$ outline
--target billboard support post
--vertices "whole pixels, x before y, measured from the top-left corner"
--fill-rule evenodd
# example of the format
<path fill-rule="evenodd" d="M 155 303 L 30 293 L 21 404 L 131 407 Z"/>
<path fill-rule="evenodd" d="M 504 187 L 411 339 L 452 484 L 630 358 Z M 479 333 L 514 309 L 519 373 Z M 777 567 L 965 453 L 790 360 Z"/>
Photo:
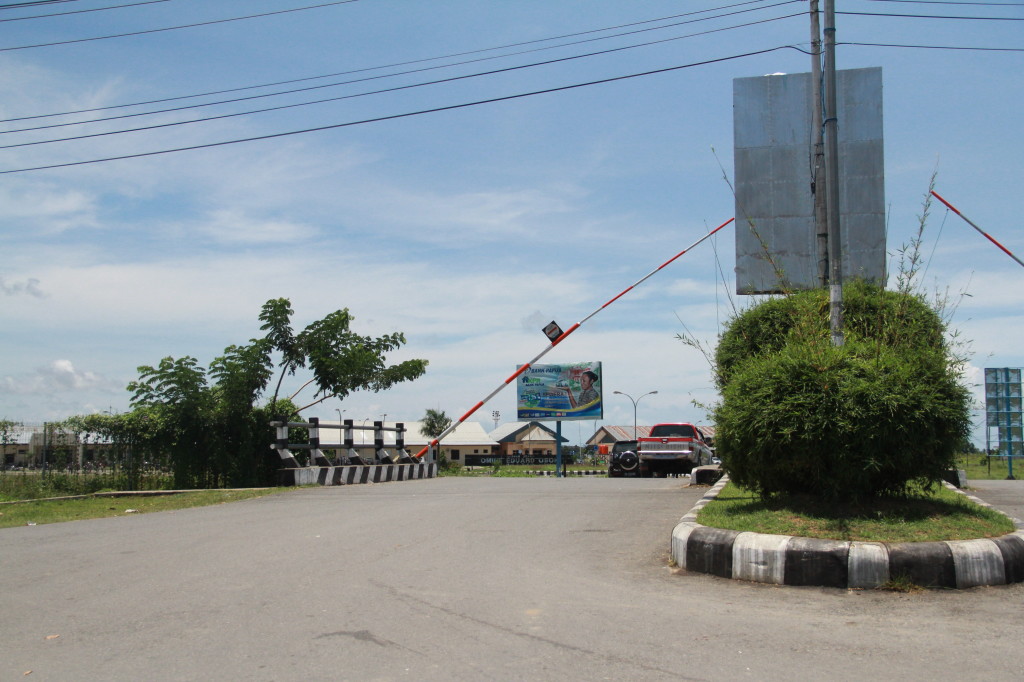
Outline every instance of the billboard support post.
<path fill-rule="evenodd" d="M 556 477 L 565 477 L 565 472 L 563 463 L 562 442 L 562 421 L 558 420 L 556 423 Z"/>

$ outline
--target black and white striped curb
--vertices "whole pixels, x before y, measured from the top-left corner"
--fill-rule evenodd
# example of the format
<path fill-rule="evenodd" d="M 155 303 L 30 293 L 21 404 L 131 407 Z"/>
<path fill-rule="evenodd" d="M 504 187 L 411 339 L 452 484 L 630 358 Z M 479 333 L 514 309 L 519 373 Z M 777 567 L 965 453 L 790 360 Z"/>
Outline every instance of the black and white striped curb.
<path fill-rule="evenodd" d="M 577 470 L 575 471 L 568 471 L 564 472 L 564 476 L 607 476 L 607 470 Z M 539 470 L 527 471 L 527 473 L 531 475 L 555 477 L 557 473 L 553 471 Z"/>
<path fill-rule="evenodd" d="M 361 466 L 360 465 L 294 468 L 280 470 L 280 480 L 282 485 L 347 485 L 410 480 L 437 477 L 437 462 L 430 463 L 377 465 Z"/>
<path fill-rule="evenodd" d="M 716 497 L 729 480 L 725 475 L 676 525 L 671 536 L 671 556 L 680 568 L 734 579 L 785 585 L 875 588 L 899 576 L 921 586 L 956 588 L 1007 584 L 1024 581 L 1024 525 L 1015 518 L 1016 532 L 998 538 L 955 541 L 909 543 L 882 543 L 828 540 L 727 530 L 702 526 L 696 522 L 697 513 Z M 981 506 L 992 507 L 977 498 L 966 495 Z"/>

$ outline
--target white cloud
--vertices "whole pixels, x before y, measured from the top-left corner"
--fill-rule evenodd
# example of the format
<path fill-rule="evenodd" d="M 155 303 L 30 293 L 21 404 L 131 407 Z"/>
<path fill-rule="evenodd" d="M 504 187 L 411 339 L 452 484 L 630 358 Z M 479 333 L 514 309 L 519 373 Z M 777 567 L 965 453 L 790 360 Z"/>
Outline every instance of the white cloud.
<path fill-rule="evenodd" d="M 16 226 L 30 230 L 33 235 L 60 233 L 71 229 L 97 226 L 97 198 L 91 193 L 82 189 L 59 188 L 48 182 L 36 182 L 20 179 L 0 189 L 0 219 L 6 226 Z"/>
<path fill-rule="evenodd" d="M 55 393 L 65 393 L 79 391 L 103 391 L 108 392 L 123 391 L 124 387 L 121 383 L 113 381 L 94 372 L 77 370 L 71 361 L 66 359 L 58 359 L 45 366 L 35 368 L 31 372 L 16 376 L 4 376 L 0 381 L 4 391 L 16 394 L 38 394 L 47 395 Z"/>
<path fill-rule="evenodd" d="M 275 244 L 288 245 L 314 237 L 317 231 L 314 227 L 287 220 L 276 220 L 251 216 L 241 209 L 225 209 L 213 211 L 208 220 L 202 224 L 199 229 L 215 241 L 224 244 Z"/>
<path fill-rule="evenodd" d="M 45 298 L 46 294 L 40 287 L 40 281 L 36 278 L 29 278 L 24 281 L 8 281 L 4 277 L 0 277 L 0 292 L 3 292 L 6 296 L 26 295 L 37 298 Z"/>

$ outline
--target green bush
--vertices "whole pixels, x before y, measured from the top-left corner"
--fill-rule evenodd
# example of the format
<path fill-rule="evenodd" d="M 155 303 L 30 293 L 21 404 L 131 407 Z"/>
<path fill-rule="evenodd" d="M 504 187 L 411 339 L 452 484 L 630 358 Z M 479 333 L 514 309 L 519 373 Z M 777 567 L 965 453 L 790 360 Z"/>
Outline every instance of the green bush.
<path fill-rule="evenodd" d="M 958 364 L 950 355 L 944 340 L 944 326 L 939 315 L 915 295 L 887 291 L 856 281 L 844 291 L 846 343 L 837 349 L 829 342 L 827 293 L 822 290 L 798 293 L 784 299 L 774 299 L 740 314 L 728 326 L 716 354 L 717 376 L 723 399 L 714 412 L 717 451 L 734 482 L 763 496 L 782 494 L 809 494 L 831 499 L 859 499 L 885 493 L 903 493 L 911 482 L 926 483 L 938 481 L 949 467 L 969 430 L 969 393 L 959 382 Z"/>
<path fill-rule="evenodd" d="M 715 352 L 715 378 L 719 389 L 724 389 L 737 367 L 753 357 L 779 352 L 792 338 L 798 343 L 827 340 L 829 332 L 829 295 L 827 289 L 818 289 L 765 301 L 740 313 L 729 322 Z M 938 351 L 945 349 L 944 335 L 945 329 L 940 316 L 918 296 L 883 289 L 862 280 L 853 280 L 844 286 L 844 331 L 848 338 L 871 339 L 883 346 L 929 348 Z"/>

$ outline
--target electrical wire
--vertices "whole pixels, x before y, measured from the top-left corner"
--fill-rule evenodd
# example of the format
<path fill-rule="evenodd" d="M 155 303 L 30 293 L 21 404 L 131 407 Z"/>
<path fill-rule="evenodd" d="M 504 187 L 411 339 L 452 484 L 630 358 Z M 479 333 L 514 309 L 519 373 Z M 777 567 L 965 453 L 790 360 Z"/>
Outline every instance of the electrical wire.
<path fill-rule="evenodd" d="M 18 9 L 35 6 L 54 4 L 59 4 L 69 2 L 76 2 L 79 0 L 32 0 L 30 1 L 13 3 L 2 5 L 0 5 L 0 10 L 14 9 Z"/>
<path fill-rule="evenodd" d="M 843 11 L 837 11 L 834 13 L 838 15 L 859 16 L 873 16 L 895 18 L 941 19 L 962 20 L 997 21 L 1024 21 L 1024 17 L 1000 17 L 966 16 L 930 15 L 908 14 L 882 13 Z"/>
<path fill-rule="evenodd" d="M 38 145 L 156 129 L 276 111 L 399 91 L 493 75 L 618 52 L 706 34 L 725 31 L 802 15 L 798 13 L 781 17 L 675 37 L 577 55 L 492 70 L 365 92 L 246 111 L 120 130 L 5 145 L 0 145 L 0 149 Z M 224 103 L 216 102 L 206 104 L 103 118 L 80 122 L 75 122 L 4 131 L 0 131 L 0 135 L 77 125 L 172 112 Z M 235 102 L 270 96 L 269 94 L 229 100 Z M 314 88 L 304 88 L 293 92 L 329 87 L 334 85 L 321 85 Z M 370 80 L 384 76 L 378 76 L 362 80 Z M 431 67 L 427 70 L 441 67 Z"/>
<path fill-rule="evenodd" d="M 1013 2 L 1009 3 L 989 2 L 956 1 L 952 0 L 862 0 L 868 2 L 882 2 L 912 4 L 945 5 L 985 6 L 1000 7 L 1005 7 L 1024 6 L 1024 3 L 1019 3 Z"/>
<path fill-rule="evenodd" d="M 837 42 L 836 45 L 864 46 L 879 47 L 904 48 L 921 49 L 946 50 L 979 51 L 1006 52 L 1024 52 L 1024 48 L 975 47 L 969 46 L 950 46 L 906 44 L 869 43 L 863 42 Z"/>
<path fill-rule="evenodd" d="M 0 23 L 5 22 L 21 21 L 71 15 L 81 14 L 140 6 L 168 2 L 172 0 L 147 0 L 125 4 L 81 10 L 75 10 L 49 14 L 0 19 Z"/>
<path fill-rule="evenodd" d="M 206 92 L 202 93 L 130 103 L 55 113 L 0 119 L 0 123 L 55 117 L 147 105 L 230 93 L 361 73 L 471 55 L 604 32 L 701 14 L 764 2 L 766 0 L 749 0 L 742 2 L 713 8 L 653 19 L 532 40 L 426 58 L 419 59 L 322 75 Z M 481 59 L 468 60 L 429 68 L 409 70 L 370 78 L 354 80 L 331 85 L 347 84 L 396 75 L 401 75 L 465 64 L 549 49 L 553 49 L 629 35 L 636 33 L 687 24 L 695 21 L 684 21 L 664 26 L 615 34 L 592 39 L 572 42 L 531 50 L 527 50 Z M 746 12 L 772 8 L 795 3 L 803 0 L 785 0 L 777 3 L 700 19 L 705 20 L 720 18 Z M 289 94 L 328 86 L 318 86 L 313 88 L 289 90 L 278 93 L 269 93 L 260 96 L 272 96 L 278 94 Z M 242 101 L 245 97 L 238 100 L 226 100 L 225 102 Z"/>
<path fill-rule="evenodd" d="M 87 160 L 0 171 L 1 175 L 86 165 L 112 161 L 147 157 L 273 139 L 411 117 L 460 109 L 593 86 L 661 74 L 765 54 L 781 50 L 792 49 L 808 55 L 806 50 L 794 45 L 783 45 L 772 48 L 642 72 L 515 94 L 413 111 L 303 129 L 216 142 Z"/>
<path fill-rule="evenodd" d="M 333 0 L 335 1 L 313 5 L 250 15 L 183 25 L 143 30 L 118 34 L 53 42 L 2 48 L 0 48 L 0 52 L 4 52 L 38 48 L 58 46 L 157 33 L 227 23 L 231 22 L 278 15 L 356 2 L 360 0 Z"/>

